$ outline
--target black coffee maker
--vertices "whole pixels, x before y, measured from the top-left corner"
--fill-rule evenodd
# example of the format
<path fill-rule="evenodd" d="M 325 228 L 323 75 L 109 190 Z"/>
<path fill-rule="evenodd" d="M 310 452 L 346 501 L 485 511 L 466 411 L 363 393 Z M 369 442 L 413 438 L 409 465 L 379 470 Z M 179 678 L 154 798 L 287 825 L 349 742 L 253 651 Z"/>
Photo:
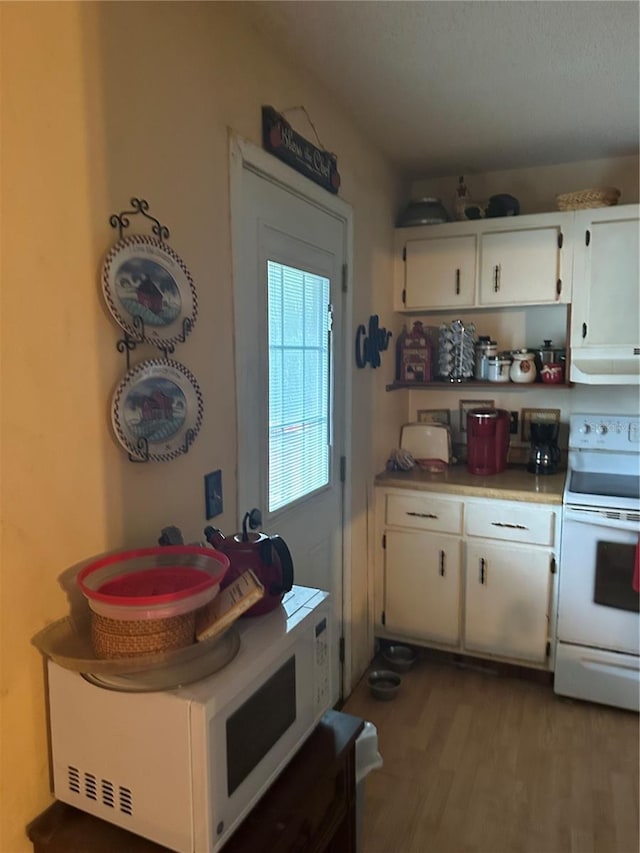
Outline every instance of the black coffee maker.
<path fill-rule="evenodd" d="M 532 422 L 530 425 L 531 445 L 527 470 L 535 474 L 553 474 L 558 471 L 560 460 L 560 451 L 557 443 L 558 439 L 559 423 L 548 423 Z"/>

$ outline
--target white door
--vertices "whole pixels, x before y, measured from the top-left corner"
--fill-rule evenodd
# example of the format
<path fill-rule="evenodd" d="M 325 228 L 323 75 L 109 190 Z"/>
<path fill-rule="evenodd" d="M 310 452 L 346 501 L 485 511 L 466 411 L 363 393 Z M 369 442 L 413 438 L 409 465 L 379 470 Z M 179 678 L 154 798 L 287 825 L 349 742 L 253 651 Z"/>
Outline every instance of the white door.
<path fill-rule="evenodd" d="M 461 540 L 455 537 L 449 537 L 431 533 L 388 531 L 386 535 L 385 572 L 385 626 L 387 631 L 409 637 L 421 638 L 441 643 L 457 646 L 460 638 L 459 613 L 460 588 Z"/>
<path fill-rule="evenodd" d="M 457 237 L 445 237 L 436 239 L 411 240 L 406 242 L 405 279 L 405 305 L 407 309 L 428 307 L 439 308 L 451 307 L 455 308 L 473 305 L 475 284 L 476 244 L 477 239 L 475 235 L 464 235 Z"/>
<path fill-rule="evenodd" d="M 561 301 L 559 236 L 561 229 L 559 225 L 553 226 L 484 234 L 480 243 L 480 305 L 500 304 L 554 303 Z"/>
<path fill-rule="evenodd" d="M 543 663 L 546 659 L 551 581 L 550 566 L 551 554 L 543 549 L 528 549 L 524 546 L 506 545 L 468 541 L 466 551 L 465 647 L 472 650 Z"/>
<path fill-rule="evenodd" d="M 632 585 L 635 554 L 640 536 L 640 528 L 637 523 L 607 517 L 607 509 L 598 510 L 566 507 L 564 515 L 558 613 L 558 639 L 562 642 L 571 643 L 637 655 L 640 644 L 640 619 L 636 610 L 638 599 Z"/>
<path fill-rule="evenodd" d="M 572 342 L 575 348 L 592 348 L 617 346 L 637 347 L 640 342 L 640 290 L 638 283 L 640 276 L 640 260 L 638 207 L 634 205 L 622 209 L 614 208 L 580 211 L 576 217 L 576 247 L 574 303 L 572 309 Z"/>
<path fill-rule="evenodd" d="M 334 619 L 332 664 L 333 702 L 337 702 L 342 692 L 341 639 L 343 632 L 343 523 L 345 463 L 345 364 L 343 269 L 347 259 L 347 223 L 345 218 L 246 164 L 234 173 L 238 182 L 233 226 L 234 247 L 236 366 L 238 410 L 238 517 L 255 507 L 261 511 L 263 531 L 282 536 L 292 553 L 295 583 L 325 589 L 332 594 Z"/>

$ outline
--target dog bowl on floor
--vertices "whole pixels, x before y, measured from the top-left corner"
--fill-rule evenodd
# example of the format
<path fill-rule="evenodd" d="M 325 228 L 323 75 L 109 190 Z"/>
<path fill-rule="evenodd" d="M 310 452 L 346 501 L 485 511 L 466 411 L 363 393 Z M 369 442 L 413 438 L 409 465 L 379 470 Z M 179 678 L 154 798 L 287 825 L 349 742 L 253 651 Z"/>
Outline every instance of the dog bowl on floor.
<path fill-rule="evenodd" d="M 371 672 L 368 677 L 368 681 L 371 692 L 374 697 L 381 700 L 389 700 L 394 699 L 397 694 L 401 684 L 402 679 L 397 673 L 385 670 L 377 670 Z"/>
<path fill-rule="evenodd" d="M 408 646 L 404 645 L 389 645 L 383 652 L 383 657 L 385 661 L 390 667 L 394 671 L 403 673 L 409 671 L 415 662 L 416 658 L 416 654 L 414 650 Z"/>

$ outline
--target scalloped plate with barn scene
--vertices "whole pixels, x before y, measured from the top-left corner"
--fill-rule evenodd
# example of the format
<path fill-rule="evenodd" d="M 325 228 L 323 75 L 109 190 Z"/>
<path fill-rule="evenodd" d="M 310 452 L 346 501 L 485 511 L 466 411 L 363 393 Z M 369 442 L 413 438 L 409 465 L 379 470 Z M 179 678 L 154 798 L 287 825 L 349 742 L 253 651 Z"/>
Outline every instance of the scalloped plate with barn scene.
<path fill-rule="evenodd" d="M 175 361 L 162 359 L 151 359 L 139 363 L 125 375 L 114 393 L 112 409 L 112 420 L 114 431 L 119 442 L 134 458 L 147 458 L 154 461 L 168 461 L 185 452 L 199 431 L 203 414 L 203 398 L 195 378 L 185 366 Z"/>
<path fill-rule="evenodd" d="M 104 259 L 102 273 L 102 288 L 107 305 L 116 322 L 132 337 L 161 347 L 172 346 L 183 341 L 195 323 L 197 312 L 197 295 L 192 277 L 184 262 L 171 247 L 157 239 L 143 235 L 129 235 L 114 245 Z"/>

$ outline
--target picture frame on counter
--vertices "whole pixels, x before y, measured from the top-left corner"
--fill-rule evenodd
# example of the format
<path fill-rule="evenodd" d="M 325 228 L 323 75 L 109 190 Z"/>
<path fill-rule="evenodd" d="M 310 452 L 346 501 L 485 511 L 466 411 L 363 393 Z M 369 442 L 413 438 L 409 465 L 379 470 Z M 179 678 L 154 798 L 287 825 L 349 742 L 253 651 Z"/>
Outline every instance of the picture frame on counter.
<path fill-rule="evenodd" d="M 508 464 L 523 465 L 528 461 L 530 450 L 529 444 L 510 442 L 507 460 Z"/>
<path fill-rule="evenodd" d="M 523 442 L 530 442 L 531 438 L 530 429 L 531 422 L 552 423 L 559 423 L 561 416 L 561 409 L 531 408 L 523 408 L 521 411 L 521 438 Z"/>
<path fill-rule="evenodd" d="M 446 409 L 423 409 L 417 410 L 416 417 L 418 423 L 438 423 L 450 426 L 451 421 L 450 410 Z"/>
<path fill-rule="evenodd" d="M 493 408 L 495 404 L 494 400 L 459 400 L 459 428 L 461 433 L 466 433 L 466 426 L 467 414 L 470 410 L 478 408 Z"/>

